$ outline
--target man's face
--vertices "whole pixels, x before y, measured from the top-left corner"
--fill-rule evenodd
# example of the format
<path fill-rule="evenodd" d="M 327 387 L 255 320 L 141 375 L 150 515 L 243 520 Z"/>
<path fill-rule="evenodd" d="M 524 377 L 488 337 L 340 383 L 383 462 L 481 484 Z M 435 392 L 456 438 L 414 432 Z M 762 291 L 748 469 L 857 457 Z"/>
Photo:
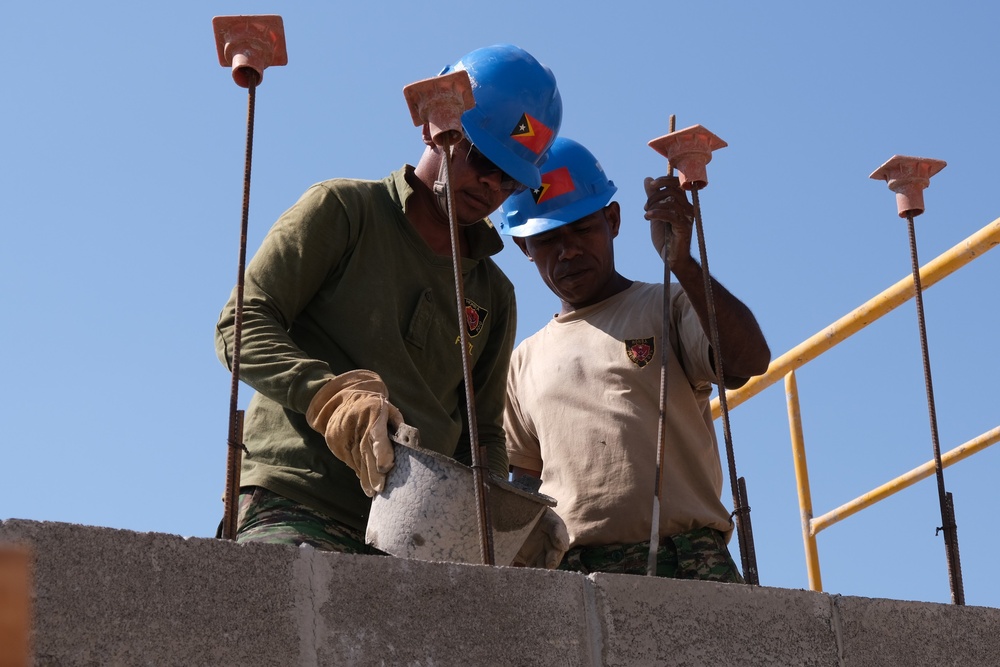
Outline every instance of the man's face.
<path fill-rule="evenodd" d="M 471 224 L 493 213 L 520 185 L 487 158 L 465 138 L 454 146 L 451 169 L 455 208 L 459 222 L 463 224 Z"/>
<path fill-rule="evenodd" d="M 564 310 L 581 308 L 600 302 L 614 293 L 613 279 L 616 275 L 614 261 L 613 240 L 618 234 L 620 222 L 619 207 L 615 201 L 604 208 L 577 221 L 537 235 L 514 239 L 522 250 L 535 263 L 544 282 L 563 302 Z"/>

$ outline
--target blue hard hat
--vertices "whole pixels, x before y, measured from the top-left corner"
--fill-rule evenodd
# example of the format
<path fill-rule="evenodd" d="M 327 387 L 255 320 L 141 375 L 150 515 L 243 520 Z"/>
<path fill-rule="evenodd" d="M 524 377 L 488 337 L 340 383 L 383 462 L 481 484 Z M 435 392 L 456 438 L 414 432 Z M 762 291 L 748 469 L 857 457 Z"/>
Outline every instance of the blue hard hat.
<path fill-rule="evenodd" d="M 541 178 L 541 186 L 509 197 L 502 205 L 499 226 L 500 231 L 505 234 L 518 237 L 532 236 L 574 222 L 607 206 L 618 189 L 607 177 L 596 157 L 587 149 L 576 141 L 558 136 L 550 148 Z"/>
<path fill-rule="evenodd" d="M 462 118 L 463 129 L 471 142 L 493 163 L 513 178 L 530 188 L 539 188 L 540 176 L 538 168 L 561 125 L 562 113 L 561 97 L 551 70 L 521 48 L 506 43 L 474 50 L 440 73 L 465 69 L 469 74 L 476 103 L 475 107 L 464 112 Z"/>

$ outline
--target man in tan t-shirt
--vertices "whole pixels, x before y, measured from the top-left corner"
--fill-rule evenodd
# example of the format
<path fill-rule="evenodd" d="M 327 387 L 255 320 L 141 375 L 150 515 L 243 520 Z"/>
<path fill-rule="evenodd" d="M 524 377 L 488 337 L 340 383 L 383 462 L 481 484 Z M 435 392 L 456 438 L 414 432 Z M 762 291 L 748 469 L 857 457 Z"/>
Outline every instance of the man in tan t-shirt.
<path fill-rule="evenodd" d="M 541 492 L 557 499 L 556 514 L 566 523 L 570 547 L 559 567 L 588 573 L 598 571 L 642 574 L 646 572 L 656 463 L 662 355 L 666 354 L 668 388 L 665 426 L 664 495 L 661 512 L 657 575 L 734 582 L 743 581 L 726 547 L 734 525 L 721 501 L 722 472 L 709 403 L 716 375 L 708 332 L 708 311 L 701 268 L 691 255 L 692 209 L 676 178 L 646 179 L 646 213 L 656 251 L 667 258 L 679 284 L 669 286 L 669 341 L 663 342 L 663 285 L 633 282 L 616 271 L 613 242 L 620 228 L 620 209 L 611 199 L 617 190 L 589 150 L 562 136 L 555 141 L 543 166 L 542 187 L 510 198 L 502 207 L 501 231 L 512 236 L 561 303 L 561 310 L 544 328 L 521 343 L 512 355 L 504 424 L 513 475 L 541 476 Z M 737 387 L 766 370 L 771 354 L 754 316 L 746 306 L 712 278 L 712 290 L 725 357 L 726 387 Z"/>

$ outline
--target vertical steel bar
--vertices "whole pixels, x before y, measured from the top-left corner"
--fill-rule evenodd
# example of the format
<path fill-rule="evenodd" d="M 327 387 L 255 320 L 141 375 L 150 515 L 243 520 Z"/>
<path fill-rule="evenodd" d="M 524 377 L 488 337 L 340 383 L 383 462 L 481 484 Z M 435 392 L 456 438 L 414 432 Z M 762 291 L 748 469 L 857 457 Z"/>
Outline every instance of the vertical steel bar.
<path fill-rule="evenodd" d="M 957 530 L 954 519 L 953 505 L 949 513 L 949 495 L 946 491 L 939 443 L 935 404 L 926 330 L 920 278 L 920 268 L 917 251 L 914 220 L 912 212 L 907 212 L 908 231 L 920 341 L 935 466 L 935 470 L 946 550 L 946 557 L 953 604 L 964 605 L 964 590 L 958 553 Z"/>
<path fill-rule="evenodd" d="M 665 454 L 665 433 L 667 389 L 668 352 L 670 348 L 670 280 L 671 272 L 669 258 L 669 236 L 665 234 L 665 245 L 663 259 L 664 267 L 662 309 L 662 323 L 660 347 L 661 363 L 660 372 L 659 405 L 656 466 L 654 477 L 654 488 L 647 570 L 647 576 L 655 576 L 659 550 L 659 537 L 660 514 L 663 495 L 663 485 Z M 669 132 L 675 132 L 676 116 L 671 113 L 669 120 Z M 668 160 L 668 176 L 673 176 L 673 167 Z"/>
<path fill-rule="evenodd" d="M 723 427 L 731 489 L 737 526 L 737 533 L 744 573 L 744 578 L 748 584 L 757 585 L 759 581 L 751 526 L 749 519 L 749 506 L 744 495 L 740 494 L 733 447 L 724 379 L 724 364 L 714 300 L 712 293 L 711 279 L 698 192 L 698 188 L 694 186 L 691 190 L 706 299 L 708 310 L 711 337 L 723 423 Z"/>
<path fill-rule="evenodd" d="M 249 210 L 256 86 L 260 78 L 254 69 L 245 68 L 245 74 L 248 80 L 248 112 L 243 196 L 237 281 L 237 294 L 235 313 L 230 405 L 227 442 L 228 446 L 226 486 L 224 497 L 223 539 L 236 539 L 241 460 L 243 447 L 242 432 L 242 415 L 238 408 L 239 378 L 243 316 L 246 254 Z"/>
<path fill-rule="evenodd" d="M 796 376 L 793 370 L 785 376 L 786 400 L 796 480 L 809 585 L 812 591 L 822 591 L 822 585 L 817 542 L 812 530 L 813 509 L 806 457 Z"/>
<path fill-rule="evenodd" d="M 478 425 L 475 407 L 473 386 L 469 355 L 469 339 L 465 309 L 464 284 L 461 269 L 461 258 L 459 232 L 454 206 L 451 171 L 452 147 L 450 142 L 446 140 L 443 144 L 446 185 L 447 210 L 451 235 L 452 260 L 454 273 L 461 354 L 467 411 L 467 416 L 476 504 L 477 523 L 480 540 L 480 548 L 483 565 L 495 565 L 495 556 L 489 500 L 488 473 L 488 454 L 480 444 L 478 436 Z"/>

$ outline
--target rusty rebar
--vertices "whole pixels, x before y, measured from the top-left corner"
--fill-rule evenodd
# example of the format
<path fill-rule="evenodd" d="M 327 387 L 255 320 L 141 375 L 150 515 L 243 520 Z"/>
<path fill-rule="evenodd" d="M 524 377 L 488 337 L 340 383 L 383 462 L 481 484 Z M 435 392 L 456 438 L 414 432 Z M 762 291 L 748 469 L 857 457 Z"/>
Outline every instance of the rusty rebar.
<path fill-rule="evenodd" d="M 706 301 L 708 309 L 709 323 L 723 424 L 723 429 L 732 496 L 734 505 L 733 515 L 736 521 L 737 533 L 746 584 L 757 585 L 759 581 L 750 518 L 750 511 L 745 486 L 741 495 L 740 491 L 732 441 L 724 375 L 724 364 L 717 318 L 712 290 L 710 273 L 698 191 L 699 187 L 691 187 L 692 196 Z"/>
<path fill-rule="evenodd" d="M 964 592 L 959 555 L 957 532 L 951 495 L 946 490 L 938 434 L 938 429 L 926 330 L 914 220 L 913 213 L 908 211 L 906 215 L 911 258 L 922 360 L 927 399 L 936 478 L 944 539 L 952 602 L 959 605 L 964 605 Z"/>
<path fill-rule="evenodd" d="M 480 550 L 483 565 L 495 565 L 495 556 L 489 500 L 487 453 L 479 443 L 477 419 L 474 400 L 474 391 L 469 356 L 469 340 L 461 263 L 459 232 L 454 205 L 451 171 L 452 143 L 446 139 L 441 146 L 444 152 L 444 166 L 446 182 L 446 205 L 449 222 L 459 330 L 459 338 L 467 412 L 467 422 L 476 504 L 477 525 L 480 541 Z"/>
<path fill-rule="evenodd" d="M 237 295 L 235 307 L 234 333 L 229 417 L 227 441 L 228 450 L 222 538 L 232 540 L 236 538 L 238 515 L 238 501 L 243 444 L 243 411 L 238 409 L 239 380 L 243 317 L 243 307 L 248 226 L 256 86 L 260 79 L 253 69 L 245 68 L 248 81 L 248 104 L 243 197 L 237 278 Z"/>
<path fill-rule="evenodd" d="M 664 235 L 665 245 L 662 259 L 664 263 L 662 308 L 662 329 L 660 346 L 661 364 L 660 370 L 659 405 L 656 464 L 654 478 L 654 493 L 647 567 L 647 576 L 656 576 L 659 547 L 659 518 L 663 497 L 663 471 L 666 452 L 665 434 L 666 424 L 667 380 L 670 321 L 670 281 L 671 271 L 669 259 L 669 235 L 665 231 Z M 669 118 L 669 133 L 675 130 L 676 116 L 672 113 Z M 673 176 L 674 169 L 668 158 L 667 167 L 668 176 Z"/>

